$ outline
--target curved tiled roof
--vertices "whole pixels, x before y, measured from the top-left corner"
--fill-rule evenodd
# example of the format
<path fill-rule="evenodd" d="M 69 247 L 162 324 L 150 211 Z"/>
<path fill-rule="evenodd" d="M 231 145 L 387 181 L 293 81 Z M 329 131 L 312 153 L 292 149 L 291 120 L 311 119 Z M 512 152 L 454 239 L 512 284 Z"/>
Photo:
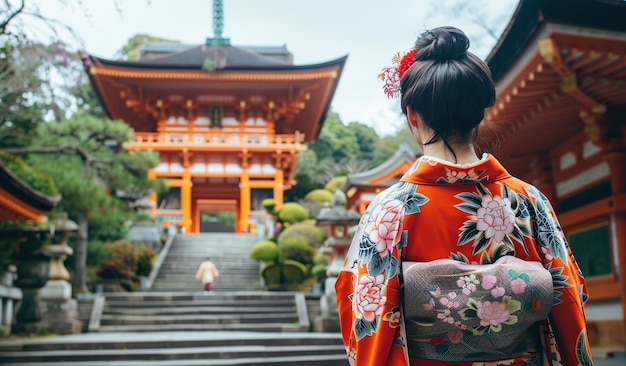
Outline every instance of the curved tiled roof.
<path fill-rule="evenodd" d="M 499 80 L 507 70 L 520 56 L 531 41 L 546 23 L 551 23 L 571 25 L 614 31 L 626 31 L 626 1 L 620 0 L 520 0 L 516 9 L 510 21 L 499 40 L 486 59 L 491 69 L 495 81 Z"/>
<path fill-rule="evenodd" d="M 1 189 L 8 193 L 16 199 L 39 211 L 47 212 L 53 209 L 57 204 L 61 198 L 61 195 L 50 196 L 43 193 L 32 188 L 6 167 L 2 161 L 0 161 L 0 181 L 2 182 Z"/>
<path fill-rule="evenodd" d="M 400 164 L 406 161 L 414 161 L 419 156 L 420 152 L 409 148 L 408 145 L 403 143 L 399 147 L 390 158 L 383 163 L 376 167 L 367 171 L 351 174 L 348 175 L 345 183 L 342 188 L 345 192 L 350 186 L 357 185 L 368 185 L 371 180 L 383 175 L 396 167 Z"/>
<path fill-rule="evenodd" d="M 291 63 L 286 61 L 281 61 L 274 58 L 267 57 L 262 54 L 253 52 L 245 49 L 228 45 L 201 45 L 160 57 L 139 62 L 148 65 L 150 64 L 164 66 L 181 66 L 202 68 L 207 59 L 213 60 L 216 65 L 223 63 L 219 68 L 249 66 L 280 66 L 291 65 Z"/>

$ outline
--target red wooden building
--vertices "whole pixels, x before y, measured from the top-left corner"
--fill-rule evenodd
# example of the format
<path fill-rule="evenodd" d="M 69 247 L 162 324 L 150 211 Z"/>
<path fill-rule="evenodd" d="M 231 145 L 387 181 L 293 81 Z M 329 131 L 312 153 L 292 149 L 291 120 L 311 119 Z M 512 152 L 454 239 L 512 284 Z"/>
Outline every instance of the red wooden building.
<path fill-rule="evenodd" d="M 111 61 L 85 54 L 84 65 L 110 119 L 122 119 L 136 131 L 136 141 L 125 148 L 132 150 L 145 149 L 158 151 L 161 163 L 151 172 L 152 176 L 165 178 L 171 191 L 158 202 L 155 196 L 151 197 L 153 214 L 165 221 L 183 227 L 186 232 L 199 232 L 200 213 L 204 211 L 232 211 L 236 213 L 235 232 L 247 232 L 256 213 L 264 212 L 260 201 L 272 196 L 280 206 L 283 200 L 283 192 L 293 185 L 297 159 L 305 144 L 318 136 L 328 112 L 347 57 L 311 65 L 294 65 L 291 53 L 284 47 L 233 47 L 229 40 L 221 37 L 220 17 L 214 20 L 216 37 L 207 39 L 206 44 L 192 46 L 176 44 L 148 44 L 137 62 Z"/>
<path fill-rule="evenodd" d="M 626 185 L 626 1 L 564 0 L 521 0 L 508 26 L 487 59 L 497 84 L 497 101 L 482 123 L 478 146 L 493 153 L 513 174 L 533 183 L 547 195 L 557 210 L 559 219 L 588 283 L 590 299 L 588 310 L 590 340 L 594 347 L 626 347 L 626 311 L 623 300 L 626 295 Z"/>

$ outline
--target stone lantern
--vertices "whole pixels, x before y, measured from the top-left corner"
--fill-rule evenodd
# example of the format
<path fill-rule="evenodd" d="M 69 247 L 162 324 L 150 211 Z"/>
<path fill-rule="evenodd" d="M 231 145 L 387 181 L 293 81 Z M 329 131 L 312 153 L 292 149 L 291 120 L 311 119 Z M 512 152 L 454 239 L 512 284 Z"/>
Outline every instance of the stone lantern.
<path fill-rule="evenodd" d="M 325 332 L 334 332 L 339 331 L 339 324 L 335 288 L 335 283 L 338 275 L 343 265 L 345 255 L 352 241 L 351 228 L 358 224 L 361 215 L 355 211 L 351 210 L 347 210 L 347 200 L 344 193 L 338 189 L 333 196 L 332 205 L 327 205 L 322 208 L 316 219 L 316 225 L 319 227 L 326 227 L 328 231 L 328 237 L 323 246 L 322 251 L 326 254 L 329 259 L 329 263 L 326 273 L 327 277 L 324 286 L 324 293 L 320 300 L 321 312 L 321 316 L 315 320 L 314 326 L 316 331 Z"/>
<path fill-rule="evenodd" d="M 72 287 L 68 280 L 70 279 L 70 275 L 64 265 L 65 258 L 73 253 L 72 248 L 66 245 L 68 237 L 78 230 L 77 224 L 71 220 L 68 219 L 66 214 L 61 214 L 56 216 L 51 225 L 51 233 L 53 240 L 52 244 L 47 247 L 47 251 L 50 257 L 49 273 L 47 282 L 40 292 L 42 318 L 53 333 L 62 334 L 79 333 L 82 329 L 82 322 L 78 320 L 77 301 L 72 298 Z"/>
<path fill-rule="evenodd" d="M 18 265 L 17 266 L 17 277 L 14 283 L 15 286 L 21 289 L 22 295 L 22 299 L 19 304 L 15 317 L 16 322 L 11 325 L 14 333 L 37 333 L 45 326 L 42 320 L 42 315 L 40 305 L 40 290 L 47 283 L 49 268 L 49 254 L 47 250 L 48 229 L 40 227 L 30 227 L 23 229 L 17 229 L 17 235 L 21 235 L 24 241 L 20 242 L 17 254 Z M 1 235 L 11 235 L 16 233 L 3 232 Z"/>

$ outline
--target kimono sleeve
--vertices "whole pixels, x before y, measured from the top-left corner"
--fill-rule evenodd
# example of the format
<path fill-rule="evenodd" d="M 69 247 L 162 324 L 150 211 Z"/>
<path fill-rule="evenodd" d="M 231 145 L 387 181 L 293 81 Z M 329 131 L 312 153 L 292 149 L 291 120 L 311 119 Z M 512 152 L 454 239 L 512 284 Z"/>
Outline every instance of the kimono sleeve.
<path fill-rule="evenodd" d="M 585 310 L 584 306 L 588 298 L 584 277 L 568 245 L 564 234 L 549 202 L 542 194 L 534 191 L 536 215 L 533 225 L 535 230 L 535 239 L 541 254 L 544 267 L 551 272 L 553 281 L 553 305 L 549 320 L 553 329 L 556 342 L 557 350 L 564 365 L 579 365 L 584 366 L 593 365 L 588 341 Z M 559 355 L 551 355 L 553 359 L 559 359 Z"/>
<path fill-rule="evenodd" d="M 398 273 L 400 264 L 400 249 L 398 244 L 402 238 L 402 222 L 404 215 L 403 203 L 395 199 L 375 200 L 362 218 L 345 259 L 343 267 L 339 274 L 335 285 L 338 307 L 338 312 L 342 336 L 350 364 L 354 366 L 408 365 L 408 356 L 406 350 L 406 343 L 402 323 L 400 285 Z"/>

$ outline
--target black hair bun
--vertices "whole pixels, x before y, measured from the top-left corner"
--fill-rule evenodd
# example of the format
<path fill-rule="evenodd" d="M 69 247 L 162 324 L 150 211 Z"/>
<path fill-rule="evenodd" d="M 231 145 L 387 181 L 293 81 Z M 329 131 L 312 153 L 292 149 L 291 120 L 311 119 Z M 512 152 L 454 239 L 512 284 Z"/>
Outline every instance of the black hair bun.
<path fill-rule="evenodd" d="M 442 61 L 458 59 L 465 57 L 469 48 L 470 43 L 463 31 L 454 27 L 446 26 L 432 29 L 421 34 L 417 40 L 415 46 L 416 53 L 415 57 L 415 61 L 426 60 Z"/>

